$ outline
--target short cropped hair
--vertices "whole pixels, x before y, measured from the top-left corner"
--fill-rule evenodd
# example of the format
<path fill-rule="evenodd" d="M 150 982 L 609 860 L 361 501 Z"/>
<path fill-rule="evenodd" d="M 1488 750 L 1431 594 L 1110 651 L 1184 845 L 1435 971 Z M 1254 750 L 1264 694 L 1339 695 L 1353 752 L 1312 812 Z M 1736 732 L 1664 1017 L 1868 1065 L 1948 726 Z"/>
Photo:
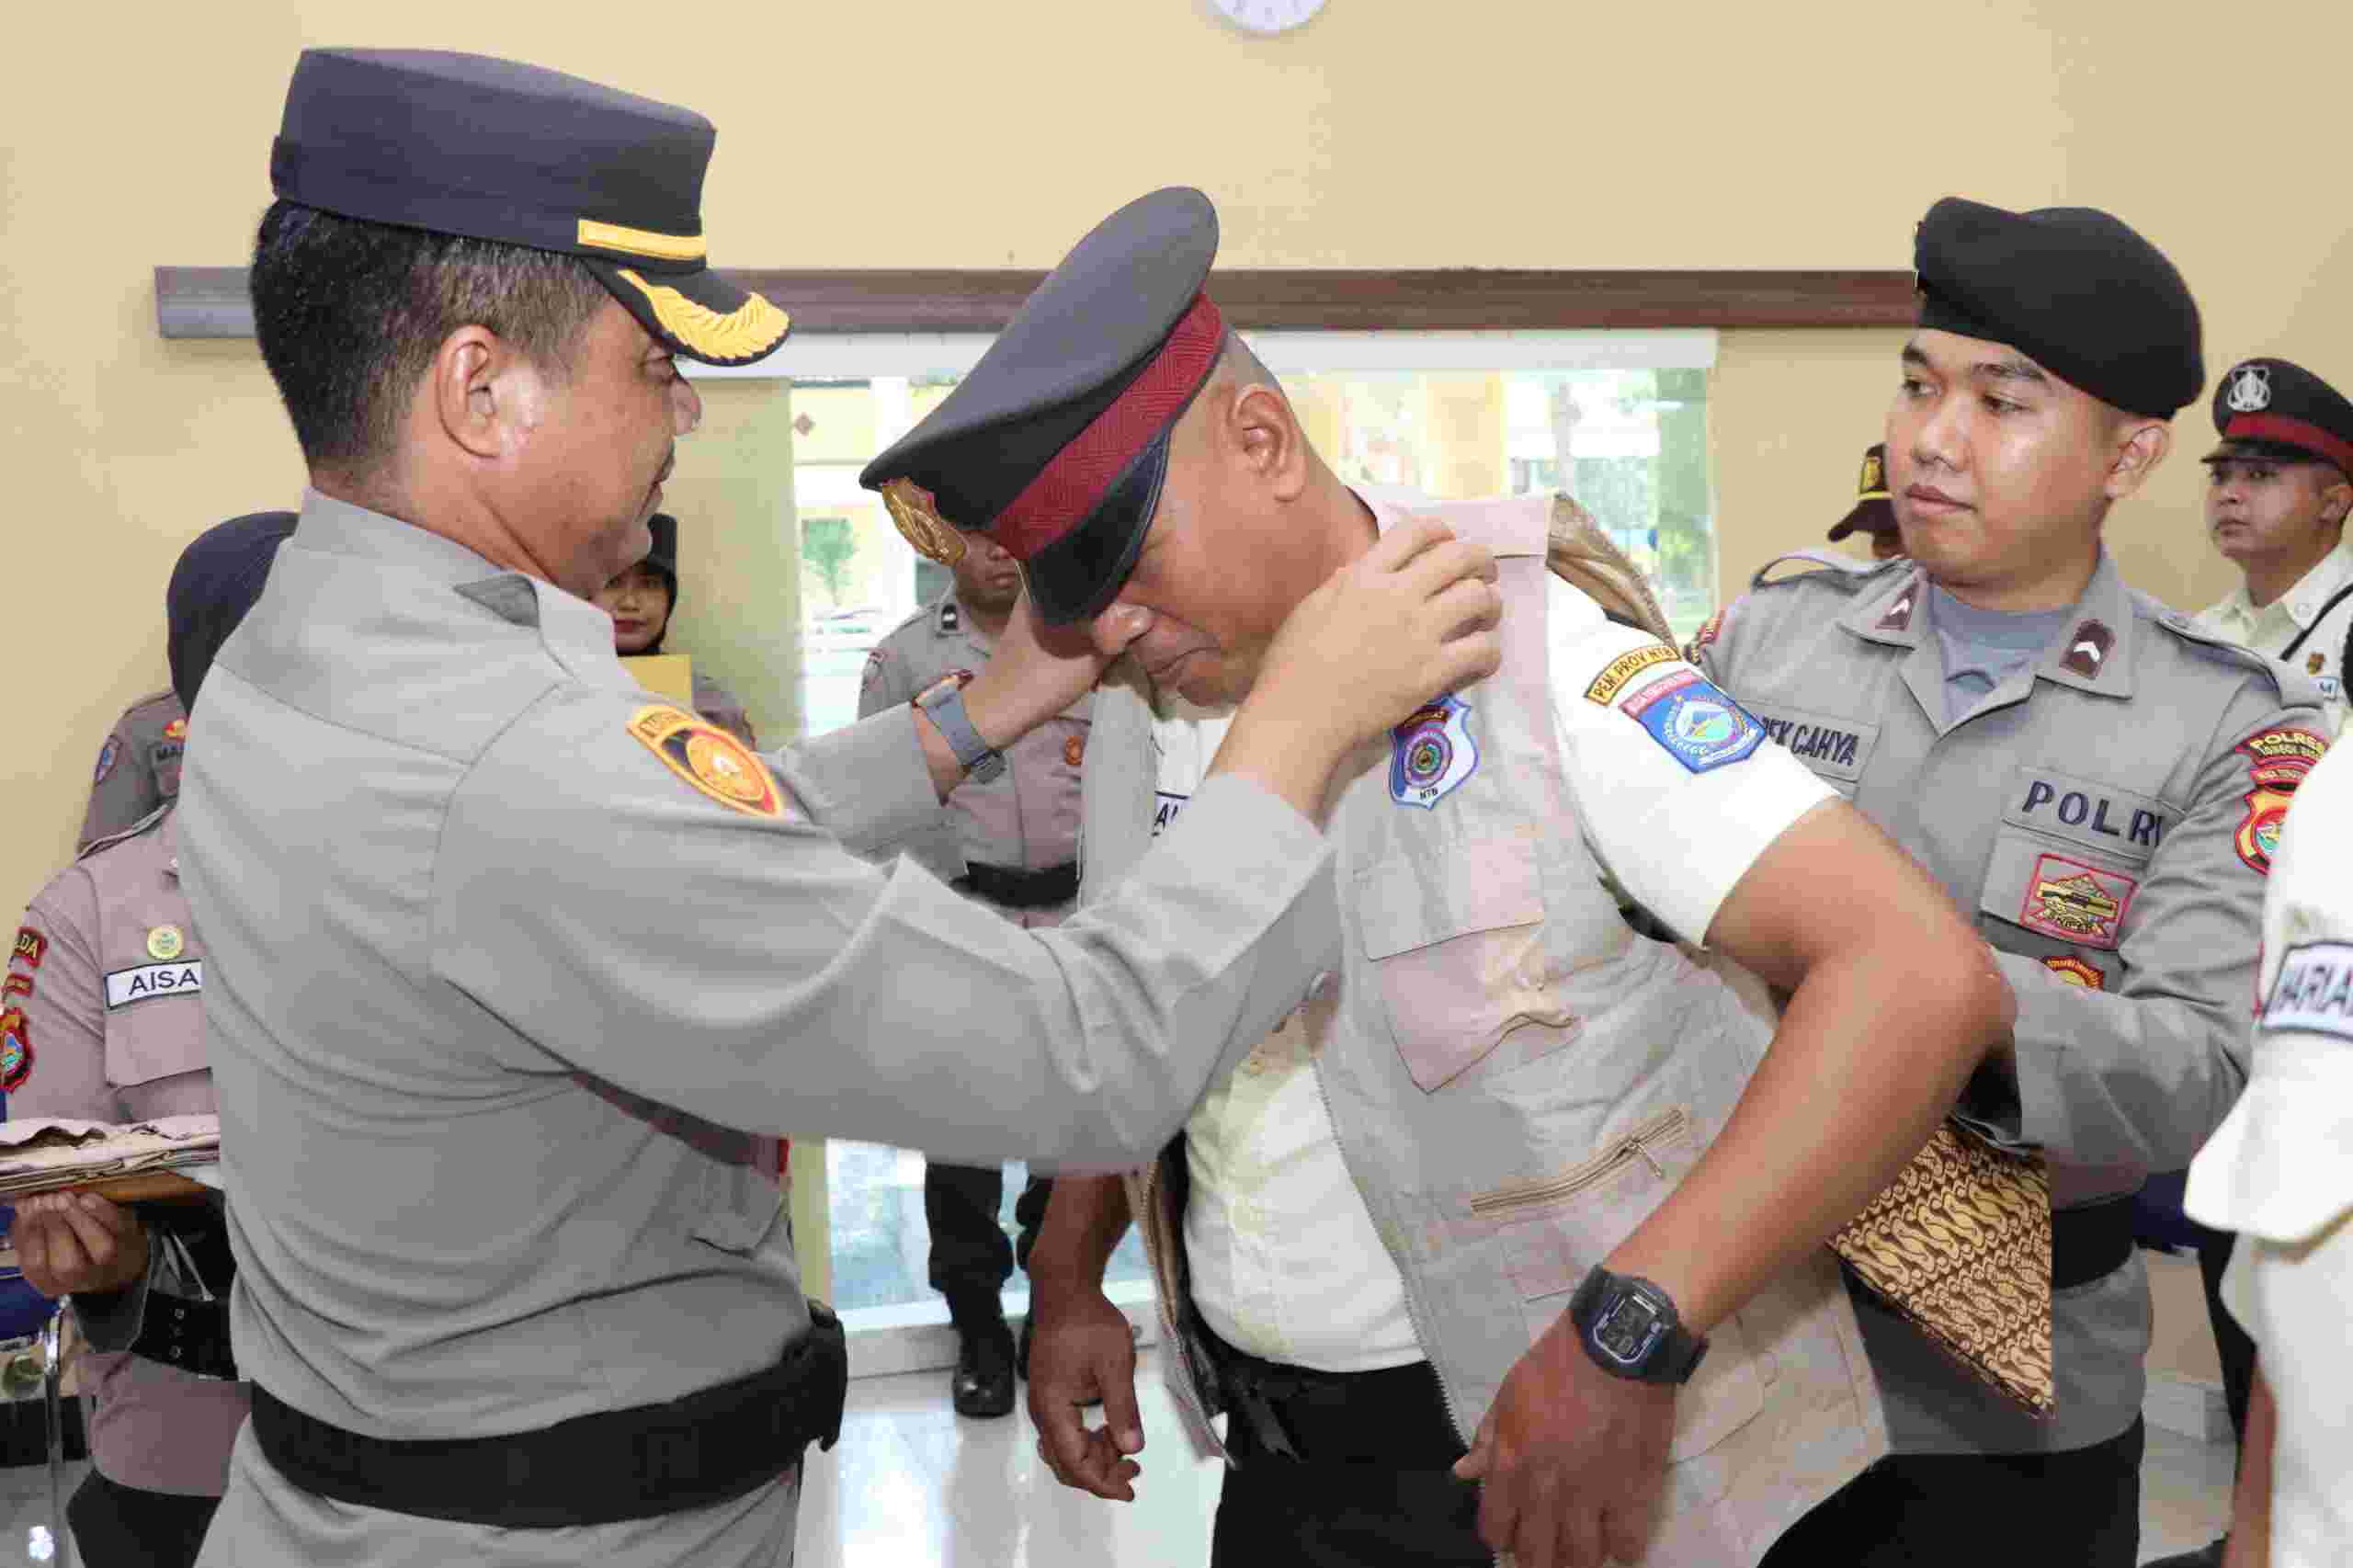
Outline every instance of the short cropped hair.
<path fill-rule="evenodd" d="M 309 464 L 369 471 L 392 455 L 409 399 L 448 335 L 466 325 L 483 325 L 514 347 L 532 364 L 559 380 L 567 375 L 577 336 L 610 294 L 577 258 L 528 247 L 352 219 L 279 199 L 266 211 L 256 233 L 250 284 L 258 342 Z"/>

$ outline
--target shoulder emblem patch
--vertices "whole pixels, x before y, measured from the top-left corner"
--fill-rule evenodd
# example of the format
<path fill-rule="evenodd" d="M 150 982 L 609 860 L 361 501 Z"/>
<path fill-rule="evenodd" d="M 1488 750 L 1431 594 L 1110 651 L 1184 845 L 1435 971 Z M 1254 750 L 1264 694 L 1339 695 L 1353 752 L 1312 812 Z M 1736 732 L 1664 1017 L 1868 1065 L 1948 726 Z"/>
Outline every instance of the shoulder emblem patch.
<path fill-rule="evenodd" d="M 1661 664 L 1676 662 L 1680 656 L 1676 650 L 1662 643 L 1654 642 L 1629 651 L 1612 659 L 1585 689 L 1586 699 L 1604 707 L 1612 702 L 1632 679 L 1643 671 Z"/>
<path fill-rule="evenodd" d="M 48 937 L 28 926 L 20 927 L 16 937 L 12 958 L 22 961 L 29 968 L 37 970 L 42 962 L 48 945 Z"/>
<path fill-rule="evenodd" d="M 2082 958 L 2073 955 L 2059 955 L 2044 958 L 2042 963 L 2063 981 L 2068 983 L 2097 990 L 2105 988 L 2105 976 L 2098 968 Z"/>
<path fill-rule="evenodd" d="M 2018 921 L 2026 927 L 2067 942 L 2111 949 L 2119 945 L 2121 922 L 2137 890 L 2137 881 L 2058 854 L 2038 856 Z"/>
<path fill-rule="evenodd" d="M 28 1077 L 34 1063 L 34 1052 L 28 1021 L 23 1010 L 13 1006 L 0 1012 L 0 1092 L 12 1092 L 20 1087 Z"/>
<path fill-rule="evenodd" d="M 103 744 L 94 769 L 93 784 L 102 783 L 108 778 L 119 760 L 122 746 L 119 737 L 110 734 Z"/>
<path fill-rule="evenodd" d="M 2353 1040 L 2353 943 L 2325 941 L 2292 947 L 2284 956 L 2269 998 L 2261 1014 L 2262 1027 L 2270 1029 L 2326 1033 Z"/>
<path fill-rule="evenodd" d="M 1433 810 L 1438 801 L 1472 777 L 1480 756 L 1468 724 L 1469 705 L 1450 694 L 1418 710 L 1392 731 L 1392 760 L 1389 789 L 1395 802 Z"/>
<path fill-rule="evenodd" d="M 30 976 L 10 972 L 0 983 L 0 999 L 33 995 L 36 984 Z"/>
<path fill-rule="evenodd" d="M 788 814 L 781 795 L 764 764 L 738 740 L 706 721 L 672 707 L 656 705 L 639 710 L 629 723 L 629 733 L 690 787 L 724 805 L 754 816 L 779 820 Z"/>
<path fill-rule="evenodd" d="M 1766 732 L 1760 723 L 1697 671 L 1687 670 L 1652 683 L 1620 704 L 1620 710 L 1637 721 L 1689 771 L 1700 773 L 1746 758 L 1762 744 Z"/>
<path fill-rule="evenodd" d="M 1696 665 L 1699 663 L 1699 651 L 1718 641 L 1726 609 L 1719 608 L 1701 626 L 1684 648 L 1683 656 L 1686 661 Z"/>
<path fill-rule="evenodd" d="M 162 738 L 167 742 L 184 741 L 188 732 L 188 722 L 185 717 L 178 717 L 168 722 L 162 731 Z"/>
<path fill-rule="evenodd" d="M 2267 875 L 2294 791 L 2311 767 L 2327 749 L 2327 740 L 2305 730 L 2282 727 L 2261 732 L 2233 748 L 2248 758 L 2251 787 L 2243 798 L 2247 809 L 2235 836 L 2240 859 L 2259 874 Z"/>

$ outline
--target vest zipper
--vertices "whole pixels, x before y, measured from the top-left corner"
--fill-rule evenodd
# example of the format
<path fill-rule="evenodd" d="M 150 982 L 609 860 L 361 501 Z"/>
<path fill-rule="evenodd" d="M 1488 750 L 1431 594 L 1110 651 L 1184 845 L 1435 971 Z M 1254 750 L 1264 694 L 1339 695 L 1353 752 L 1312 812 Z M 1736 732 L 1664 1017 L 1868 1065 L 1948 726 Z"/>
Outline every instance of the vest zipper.
<path fill-rule="evenodd" d="M 1469 1449 L 1470 1439 L 1463 1427 L 1453 1398 L 1430 1348 L 1434 1341 L 1422 1320 L 1404 1262 L 1385 1234 L 1381 1234 L 1381 1243 L 1405 1287 L 1404 1297 L 1409 1320 L 1438 1392 L 1440 1407 L 1458 1445 Z M 1365 1189 L 1351 1165 L 1347 1142 L 1340 1137 L 1323 1075 L 1321 1051 L 1313 1051 L 1310 1059 L 1311 1072 L 1344 1167 L 1361 1194 Z M 1503 1554 L 1493 1551 L 1489 1556 L 1495 1568 L 1502 1568 Z M 1376 1221 L 1376 1233 L 1383 1230 Z"/>
<path fill-rule="evenodd" d="M 1557 1176 L 1513 1185 L 1473 1197 L 1470 1209 L 1474 1215 L 1488 1216 L 1524 1207 L 1557 1202 L 1601 1183 L 1639 1159 L 1664 1180 L 1666 1173 L 1653 1151 L 1682 1137 L 1690 1130 L 1690 1117 L 1684 1108 L 1675 1107 L 1654 1116 L 1629 1131 L 1615 1145 Z"/>

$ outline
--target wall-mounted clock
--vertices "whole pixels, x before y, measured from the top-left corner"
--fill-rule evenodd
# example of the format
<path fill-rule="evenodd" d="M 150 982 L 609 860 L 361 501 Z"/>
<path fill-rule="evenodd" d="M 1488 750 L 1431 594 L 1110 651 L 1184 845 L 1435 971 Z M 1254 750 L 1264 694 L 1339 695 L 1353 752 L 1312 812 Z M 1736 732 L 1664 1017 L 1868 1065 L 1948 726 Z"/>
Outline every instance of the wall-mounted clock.
<path fill-rule="evenodd" d="M 1234 26 L 1254 34 L 1271 35 L 1286 32 L 1304 25 L 1323 9 L 1327 0 L 1208 0 L 1214 13 Z"/>

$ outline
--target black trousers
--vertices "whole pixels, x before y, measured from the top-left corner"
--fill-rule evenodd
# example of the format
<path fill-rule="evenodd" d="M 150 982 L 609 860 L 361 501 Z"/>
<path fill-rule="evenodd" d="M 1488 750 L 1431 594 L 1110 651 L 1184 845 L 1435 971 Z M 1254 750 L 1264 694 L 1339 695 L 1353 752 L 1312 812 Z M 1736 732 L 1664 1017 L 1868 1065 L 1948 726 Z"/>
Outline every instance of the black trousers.
<path fill-rule="evenodd" d="M 1802 1518 L 1775 1543 L 1760 1568 L 2136 1568 L 2140 1529 L 2140 1470 L 2146 1432 L 2138 1418 L 2125 1433 L 2105 1442 L 2063 1453 L 2009 1456 L 1895 1456 L 1881 1461 Z"/>
<path fill-rule="evenodd" d="M 997 1220 L 1004 1189 L 1003 1167 L 966 1167 L 930 1163 L 925 1176 L 925 1208 L 929 1234 L 928 1277 L 930 1285 L 948 1298 L 952 1308 L 994 1302 L 1017 1263 L 1017 1250 Z M 1032 1176 L 1017 1201 L 1015 1212 L 1019 1233 L 1017 1259 L 1023 1267 L 1040 1230 L 1051 1192 L 1050 1179 Z"/>
<path fill-rule="evenodd" d="M 214 1497 L 166 1494 L 125 1486 L 111 1481 L 93 1467 L 67 1504 L 66 1517 L 85 1568 L 192 1568 L 220 1501 Z"/>
<path fill-rule="evenodd" d="M 1279 1403 L 1279 1417 L 1301 1459 L 1268 1453 L 1253 1424 L 1237 1410 L 1227 1416 L 1227 1445 L 1239 1467 L 1224 1472 L 1213 1528 L 1211 1568 L 1258 1568 L 1266 1563 L 1324 1568 L 1489 1568 L 1495 1557 L 1477 1537 L 1478 1485 L 1455 1479 L 1449 1468 L 1462 1454 L 1428 1365 L 1347 1375 L 1343 1392 Z"/>

